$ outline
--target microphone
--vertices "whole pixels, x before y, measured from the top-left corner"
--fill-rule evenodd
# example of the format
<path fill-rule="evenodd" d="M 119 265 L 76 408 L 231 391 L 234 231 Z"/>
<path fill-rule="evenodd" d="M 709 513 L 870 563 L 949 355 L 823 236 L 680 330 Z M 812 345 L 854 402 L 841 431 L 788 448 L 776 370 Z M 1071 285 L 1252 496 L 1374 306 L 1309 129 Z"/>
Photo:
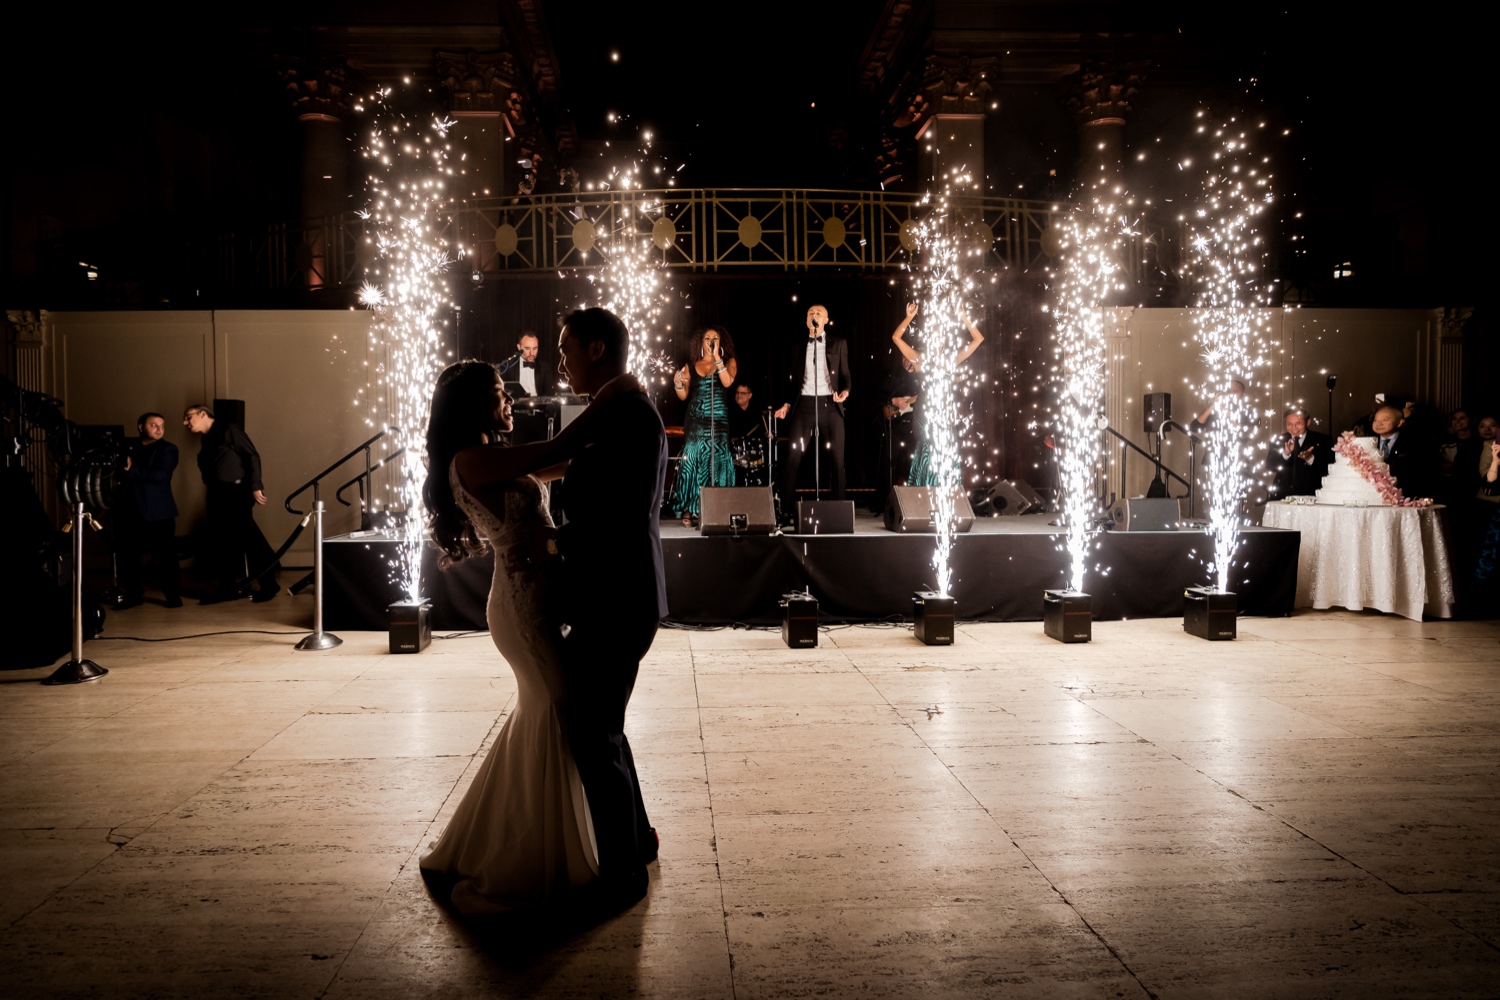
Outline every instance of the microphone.
<path fill-rule="evenodd" d="M 502 376 L 519 364 L 521 360 L 521 356 L 518 352 L 517 354 L 508 359 L 501 364 L 499 371 Z"/>

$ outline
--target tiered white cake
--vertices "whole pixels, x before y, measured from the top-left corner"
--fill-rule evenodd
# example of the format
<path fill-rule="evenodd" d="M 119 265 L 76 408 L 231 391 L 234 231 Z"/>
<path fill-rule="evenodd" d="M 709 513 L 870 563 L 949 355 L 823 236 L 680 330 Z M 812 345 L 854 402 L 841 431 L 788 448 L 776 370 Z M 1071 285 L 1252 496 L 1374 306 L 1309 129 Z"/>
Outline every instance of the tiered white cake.
<path fill-rule="evenodd" d="M 1385 505 L 1386 501 L 1374 484 L 1363 477 L 1358 469 L 1350 463 L 1344 454 L 1338 453 L 1321 486 L 1315 493 L 1318 503 L 1333 505 L 1358 506 L 1374 506 Z M 1389 474 L 1388 464 L 1381 458 L 1376 437 L 1353 438 L 1353 443 L 1364 452 L 1377 471 Z"/>

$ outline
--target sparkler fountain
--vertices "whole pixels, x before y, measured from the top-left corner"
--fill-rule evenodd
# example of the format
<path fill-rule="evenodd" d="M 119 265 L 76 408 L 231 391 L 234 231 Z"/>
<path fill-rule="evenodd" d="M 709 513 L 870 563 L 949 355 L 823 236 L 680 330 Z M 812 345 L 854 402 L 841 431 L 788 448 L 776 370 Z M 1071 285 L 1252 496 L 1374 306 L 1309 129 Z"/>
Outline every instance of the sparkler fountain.
<path fill-rule="evenodd" d="M 672 361 L 662 350 L 659 326 L 663 282 L 660 264 L 652 259 L 653 250 L 664 249 L 658 245 L 651 231 L 642 232 L 641 223 L 649 221 L 651 212 L 662 208 L 661 198 L 643 190 L 640 159 L 610 173 L 613 186 L 620 193 L 612 230 L 599 239 L 598 247 L 605 263 L 596 276 L 590 275 L 601 287 L 603 298 L 601 305 L 623 319 L 631 338 L 627 369 L 646 385 L 649 374 L 671 369 Z M 651 135 L 648 131 L 642 138 L 642 157 L 649 155 Z"/>
<path fill-rule="evenodd" d="M 962 445 L 970 426 L 969 409 L 961 407 L 957 360 L 968 339 L 968 302 L 975 288 L 963 258 L 983 251 L 964 246 L 964 220 L 955 200 L 957 193 L 973 187 L 973 180 L 961 167 L 949 173 L 941 195 L 923 198 L 930 210 L 917 228 L 917 274 L 915 287 L 921 306 L 914 324 L 916 337 L 922 343 L 921 392 L 925 414 L 925 429 L 935 483 L 931 488 L 932 520 L 936 536 L 931 565 L 935 573 L 936 590 L 914 594 L 917 637 L 928 644 L 951 644 L 954 609 L 951 557 L 959 520 L 958 502 L 963 495 Z M 932 619 L 945 619 L 946 629 L 926 628 Z"/>
<path fill-rule="evenodd" d="M 1066 590 L 1044 592 L 1044 629 L 1048 635 L 1065 643 L 1091 640 L 1091 598 L 1083 592 L 1088 551 L 1095 541 L 1098 519 L 1097 486 L 1101 465 L 1105 375 L 1105 341 L 1103 305 L 1109 293 L 1121 288 L 1119 260 L 1128 227 L 1120 212 L 1120 188 L 1099 183 L 1088 194 L 1087 199 L 1057 221 L 1062 256 L 1054 309 L 1056 361 L 1053 370 L 1056 395 L 1053 432 L 1058 455 L 1065 546 L 1069 556 L 1069 576 Z"/>
<path fill-rule="evenodd" d="M 1208 375 L 1198 388 L 1203 397 L 1213 399 L 1213 413 L 1204 429 L 1207 447 L 1204 476 L 1213 553 L 1208 569 L 1212 585 L 1188 590 L 1185 627 L 1206 639 L 1234 639 L 1235 596 L 1229 589 L 1240 530 L 1247 521 L 1241 507 L 1250 485 L 1249 464 L 1255 457 L 1256 416 L 1249 388 L 1255 369 L 1265 365 L 1266 294 L 1257 268 L 1265 250 L 1255 225 L 1272 198 L 1269 158 L 1255 152 L 1250 143 L 1252 128 L 1231 118 L 1224 126 L 1199 125 L 1198 132 L 1213 145 L 1203 174 L 1204 198 L 1188 222 L 1199 296 L 1195 313 L 1196 335 Z"/>
<path fill-rule="evenodd" d="M 450 240 L 445 220 L 453 202 L 449 187 L 457 157 L 446 136 L 453 122 L 435 118 L 424 124 L 407 119 L 388 104 L 389 90 L 382 90 L 369 102 L 374 112 L 361 156 L 369 162 L 366 239 L 374 253 L 359 300 L 375 314 L 370 333 L 372 354 L 386 358 L 377 368 L 377 384 L 385 390 L 385 403 L 403 452 L 396 487 L 406 515 L 395 523 L 400 543 L 392 572 L 407 600 L 392 607 L 393 622 L 400 608 L 419 613 L 425 603 L 421 596 L 421 555 L 424 543 L 421 490 L 426 473 L 425 442 L 432 387 L 442 362 L 445 316 L 454 306 L 444 276 L 462 253 Z"/>

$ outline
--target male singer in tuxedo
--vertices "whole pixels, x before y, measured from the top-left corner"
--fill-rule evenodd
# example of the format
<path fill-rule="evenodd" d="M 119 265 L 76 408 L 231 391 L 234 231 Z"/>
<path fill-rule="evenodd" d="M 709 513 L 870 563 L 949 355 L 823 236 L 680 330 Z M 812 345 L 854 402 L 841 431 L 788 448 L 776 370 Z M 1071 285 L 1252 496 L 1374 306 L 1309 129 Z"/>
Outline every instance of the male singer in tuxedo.
<path fill-rule="evenodd" d="M 820 450 L 820 481 L 828 484 L 827 497 L 836 500 L 844 499 L 844 452 L 845 442 L 844 403 L 850 392 L 848 352 L 846 340 L 824 332 L 831 323 L 824 305 L 813 305 L 807 312 L 807 339 L 795 350 L 783 398 L 788 400 L 775 411 L 778 419 L 790 419 L 787 431 L 788 449 L 781 472 L 782 517 L 787 520 L 795 516 L 795 492 L 800 468 L 813 444 L 815 427 Z"/>
<path fill-rule="evenodd" d="M 1284 434 L 1281 441 L 1270 449 L 1266 463 L 1273 473 L 1270 497 L 1276 499 L 1292 496 L 1312 496 L 1320 486 L 1334 457 L 1331 440 L 1327 435 L 1307 429 L 1305 412 L 1294 409 L 1284 413 Z"/>
<path fill-rule="evenodd" d="M 502 365 L 502 378 L 509 382 L 518 383 L 524 391 L 523 395 L 533 397 L 553 394 L 554 386 L 551 376 L 538 362 L 539 340 L 536 334 L 531 331 L 524 331 L 518 340 L 516 355 Z"/>

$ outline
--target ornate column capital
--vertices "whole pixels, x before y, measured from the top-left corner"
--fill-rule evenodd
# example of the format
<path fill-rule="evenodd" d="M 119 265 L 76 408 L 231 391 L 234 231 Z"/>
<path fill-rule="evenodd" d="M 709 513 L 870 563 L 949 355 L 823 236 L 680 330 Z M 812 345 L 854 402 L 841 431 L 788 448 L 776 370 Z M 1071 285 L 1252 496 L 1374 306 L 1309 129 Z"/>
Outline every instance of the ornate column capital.
<path fill-rule="evenodd" d="M 16 310 L 6 310 L 6 322 L 15 332 L 15 340 L 18 345 L 31 348 L 42 344 L 45 340 L 46 311 Z"/>
<path fill-rule="evenodd" d="M 1457 338 L 1461 339 L 1468 320 L 1472 317 L 1473 309 L 1466 307 L 1445 307 L 1440 318 L 1440 336 L 1445 340 Z"/>
<path fill-rule="evenodd" d="M 347 64 L 341 61 L 326 62 L 309 59 L 284 59 L 278 71 L 298 120 L 347 120 L 354 97 L 350 92 L 352 74 Z"/>
<path fill-rule="evenodd" d="M 515 58 L 508 52 L 498 50 L 491 52 L 438 52 L 436 58 L 437 76 L 448 92 L 450 111 L 455 114 L 495 114 L 510 117 L 523 115 L 524 102 L 518 88 L 519 70 Z"/>
<path fill-rule="evenodd" d="M 1149 61 L 1117 61 L 1085 60 L 1078 71 L 1063 79 L 1067 106 L 1074 112 L 1080 124 L 1085 126 L 1101 124 L 1123 125 L 1132 108 L 1130 102 L 1145 79 L 1145 72 L 1149 67 Z"/>
<path fill-rule="evenodd" d="M 990 108 L 992 89 L 991 78 L 999 68 L 999 58 L 993 55 L 975 56 L 962 52 L 937 50 L 927 54 L 923 71 L 922 90 L 934 114 L 982 114 Z"/>

